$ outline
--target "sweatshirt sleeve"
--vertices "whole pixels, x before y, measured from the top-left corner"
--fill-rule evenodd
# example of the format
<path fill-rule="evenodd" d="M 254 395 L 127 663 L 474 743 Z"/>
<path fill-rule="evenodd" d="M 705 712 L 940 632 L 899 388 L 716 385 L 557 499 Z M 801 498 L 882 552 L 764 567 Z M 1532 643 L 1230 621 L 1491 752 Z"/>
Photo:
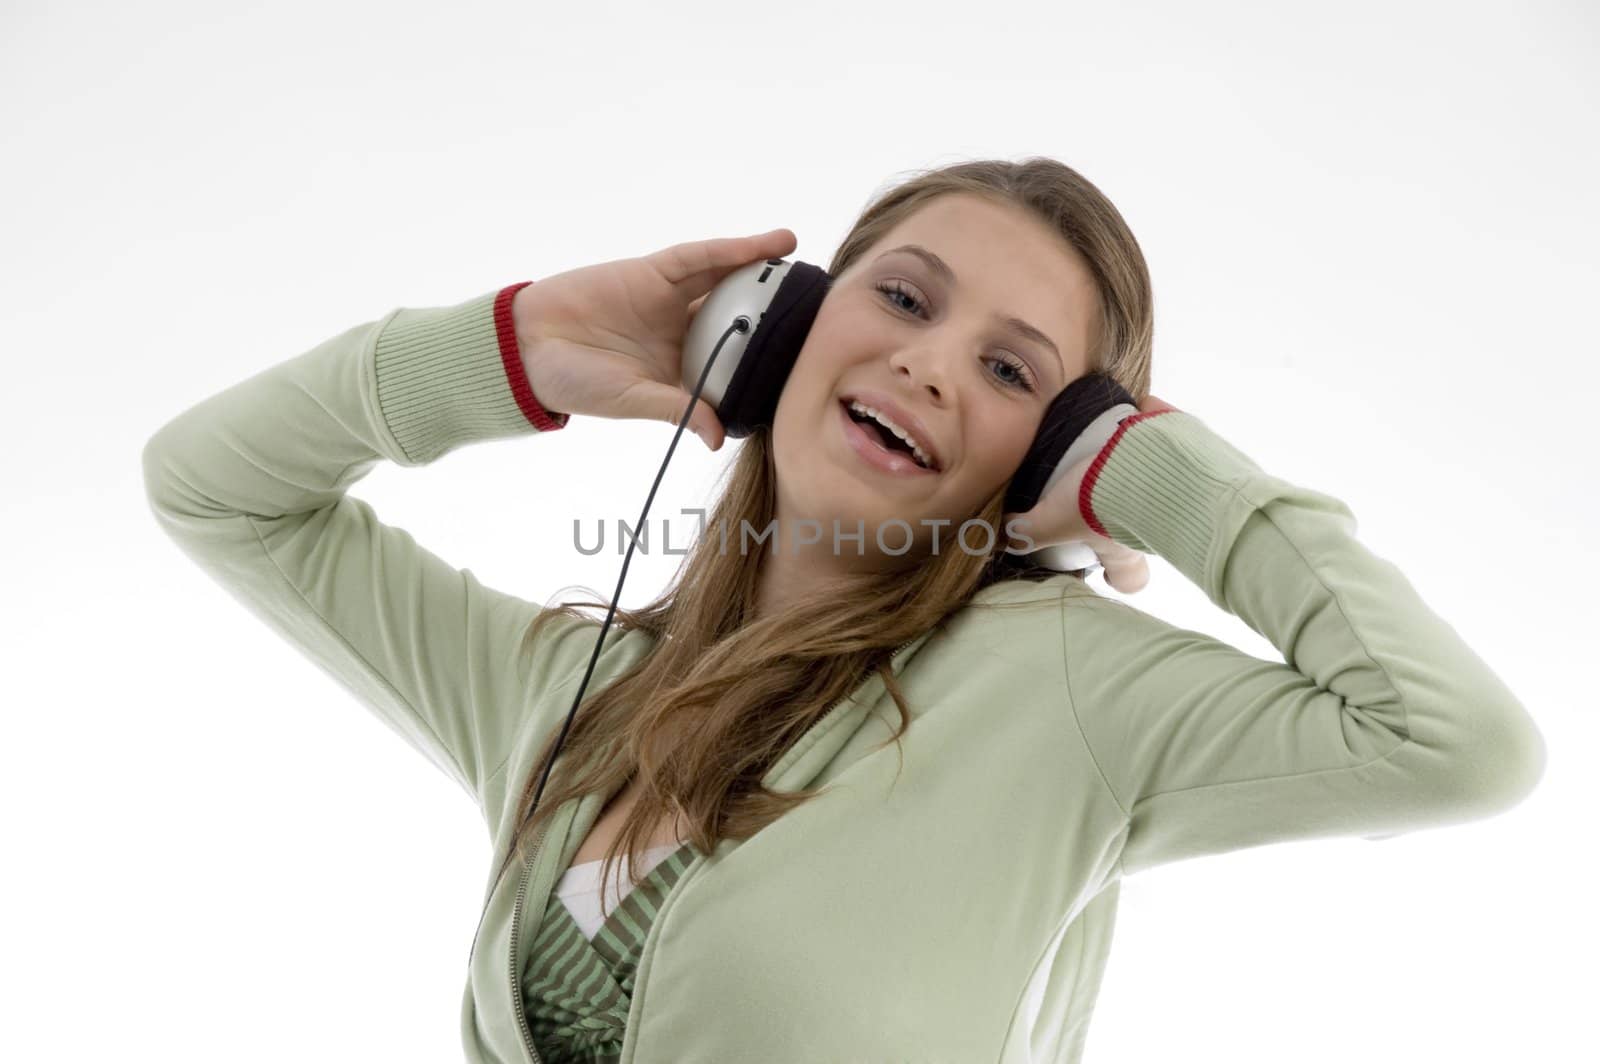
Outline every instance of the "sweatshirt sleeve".
<path fill-rule="evenodd" d="M 1161 863 L 1274 842 L 1332 836 L 1379 838 L 1493 815 L 1515 806 L 1533 790 L 1543 773 L 1547 750 L 1537 725 L 1499 678 L 1421 598 L 1397 568 L 1359 543 L 1352 511 L 1338 499 L 1274 478 L 1186 411 L 1159 411 L 1128 417 L 1089 468 L 1079 500 L 1090 527 L 1121 544 L 1162 557 L 1278 649 L 1285 662 L 1262 660 L 1202 633 L 1179 628 L 1113 599 L 1091 596 L 1064 598 L 1061 616 L 1069 702 L 1100 773 L 1129 822 L 1122 858 L 1124 875 Z"/>
<path fill-rule="evenodd" d="M 345 493 L 382 459 L 407 467 L 422 466 L 467 443 L 560 430 L 569 415 L 544 411 L 529 388 L 512 325 L 511 299 L 527 281 L 449 307 L 393 310 L 379 319 L 355 326 L 186 410 L 155 432 L 143 450 L 143 466 L 148 502 L 161 528 L 213 580 L 342 685 L 482 804 L 484 784 L 505 762 L 528 692 L 540 690 L 557 664 L 574 656 L 580 622 L 558 615 L 530 647 L 521 636 L 542 607 L 482 585 L 469 570 L 458 570 L 417 544 L 405 530 L 382 523 L 369 504 Z"/>

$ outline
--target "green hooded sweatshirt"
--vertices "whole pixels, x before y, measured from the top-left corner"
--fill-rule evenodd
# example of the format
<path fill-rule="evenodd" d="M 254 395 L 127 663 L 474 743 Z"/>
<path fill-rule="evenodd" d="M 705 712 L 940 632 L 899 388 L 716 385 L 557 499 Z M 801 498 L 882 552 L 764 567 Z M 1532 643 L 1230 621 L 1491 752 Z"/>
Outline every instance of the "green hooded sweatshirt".
<path fill-rule="evenodd" d="M 1271 476 L 1186 411 L 1133 416 L 1102 450 L 1090 479 L 1085 513 L 1115 541 L 1161 557 L 1281 651 L 1283 662 L 1264 660 L 1101 595 L 1073 575 L 997 584 L 892 657 L 913 718 L 901 744 L 884 746 L 900 717 L 877 674 L 835 705 L 770 769 L 764 783 L 777 792 L 827 788 L 752 836 L 695 854 L 659 895 L 637 954 L 618 1059 L 628 1064 L 1079 1061 L 1111 940 L 1121 877 L 1156 864 L 1282 841 L 1341 836 L 1376 838 L 1488 817 L 1517 805 L 1543 776 L 1545 741 L 1522 704 L 1392 565 L 1357 541 L 1353 513 L 1339 500 Z M 510 319 L 517 284 L 448 307 L 392 310 L 199 402 L 159 428 L 142 451 L 148 500 L 162 528 L 196 564 L 460 784 L 483 811 L 494 847 L 460 1015 L 469 1062 L 547 1062 L 558 1053 L 533 1044 L 523 983 L 544 959 L 534 949 L 551 892 L 610 795 L 593 794 L 564 805 L 526 864 L 516 860 L 491 891 L 537 751 L 565 721 L 600 624 L 558 616 L 530 642 L 523 632 L 544 607 L 486 586 L 423 548 L 347 491 L 381 460 L 415 468 L 469 443 L 560 430 L 567 417 L 543 410 L 528 386 Z M 611 629 L 586 692 L 594 695 L 651 650 L 647 633 Z M 582 460 L 550 441 L 532 444 L 531 463 Z"/>

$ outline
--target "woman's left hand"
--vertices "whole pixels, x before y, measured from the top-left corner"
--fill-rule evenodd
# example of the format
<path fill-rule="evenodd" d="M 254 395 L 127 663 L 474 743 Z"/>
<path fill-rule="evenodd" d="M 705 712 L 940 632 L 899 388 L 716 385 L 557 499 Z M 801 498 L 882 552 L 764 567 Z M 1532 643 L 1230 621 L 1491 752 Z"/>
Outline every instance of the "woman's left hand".
<path fill-rule="evenodd" d="M 1032 540 L 1034 550 L 1063 543 L 1078 542 L 1088 545 L 1094 552 L 1102 565 L 1106 584 L 1120 593 L 1131 594 L 1143 589 L 1149 581 L 1149 570 L 1144 554 L 1098 534 L 1090 528 L 1080 510 L 1079 495 L 1084 475 L 1099 455 L 1093 455 L 1072 467 L 1030 511 L 1003 514 L 1002 528 L 1015 528 Z M 1151 395 L 1137 404 L 1141 412 L 1178 409 Z M 1013 538 L 1012 546 L 1019 548 L 1024 545 Z"/>

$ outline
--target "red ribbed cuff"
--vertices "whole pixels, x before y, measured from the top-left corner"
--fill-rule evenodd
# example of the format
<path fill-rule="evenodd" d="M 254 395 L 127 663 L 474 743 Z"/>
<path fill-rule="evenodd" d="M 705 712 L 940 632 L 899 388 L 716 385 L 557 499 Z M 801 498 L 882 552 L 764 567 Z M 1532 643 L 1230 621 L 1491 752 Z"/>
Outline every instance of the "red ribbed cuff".
<path fill-rule="evenodd" d="M 1163 409 L 1130 415 L 1122 420 L 1113 435 L 1100 450 L 1083 477 L 1079 492 L 1079 505 L 1081 514 L 1090 528 L 1096 533 L 1107 538 L 1111 538 L 1093 511 L 1091 503 L 1092 490 L 1101 470 L 1125 432 L 1133 425 L 1144 420 L 1163 414 L 1178 412 L 1174 409 Z"/>
<path fill-rule="evenodd" d="M 517 292 L 533 282 L 527 281 L 507 286 L 498 292 L 494 306 L 494 319 L 502 363 L 507 379 L 519 408 L 531 423 L 541 431 L 555 431 L 565 427 L 571 415 L 567 413 L 548 411 L 535 396 L 528 380 L 514 325 L 511 302 Z"/>

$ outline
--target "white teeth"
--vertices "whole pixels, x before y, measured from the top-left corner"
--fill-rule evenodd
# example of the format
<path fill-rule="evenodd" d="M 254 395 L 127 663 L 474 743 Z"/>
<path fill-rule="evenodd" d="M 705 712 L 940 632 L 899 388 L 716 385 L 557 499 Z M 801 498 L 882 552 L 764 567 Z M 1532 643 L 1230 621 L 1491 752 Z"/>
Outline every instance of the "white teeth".
<path fill-rule="evenodd" d="M 910 446 L 918 463 L 923 467 L 931 469 L 933 465 L 931 457 L 906 430 L 897 425 L 883 413 L 857 400 L 850 400 L 849 409 L 869 415 Z"/>

